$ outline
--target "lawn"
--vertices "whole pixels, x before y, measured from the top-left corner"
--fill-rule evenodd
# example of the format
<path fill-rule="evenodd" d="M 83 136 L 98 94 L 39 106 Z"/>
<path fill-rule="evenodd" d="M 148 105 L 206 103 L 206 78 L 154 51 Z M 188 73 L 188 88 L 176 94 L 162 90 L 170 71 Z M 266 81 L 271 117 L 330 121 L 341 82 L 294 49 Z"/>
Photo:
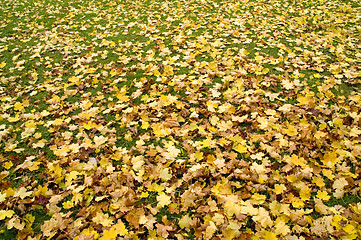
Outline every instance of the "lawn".
<path fill-rule="evenodd" d="M 36 240 L 41 239 L 107 240 L 118 239 L 221 239 L 258 240 L 361 239 L 361 3 L 357 0 L 244 0 L 181 0 L 175 1 L 147 0 L 2 0 L 0 4 L 0 239 Z"/>

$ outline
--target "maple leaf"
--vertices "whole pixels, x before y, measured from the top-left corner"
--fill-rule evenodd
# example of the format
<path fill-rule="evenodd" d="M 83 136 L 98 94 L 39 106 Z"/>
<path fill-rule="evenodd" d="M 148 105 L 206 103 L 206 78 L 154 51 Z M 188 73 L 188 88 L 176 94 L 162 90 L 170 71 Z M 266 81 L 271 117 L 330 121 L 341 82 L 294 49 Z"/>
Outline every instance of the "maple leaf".
<path fill-rule="evenodd" d="M 247 153 L 248 151 L 247 147 L 241 144 L 237 144 L 239 145 L 236 145 L 233 149 L 240 153 Z"/>
<path fill-rule="evenodd" d="M 117 235 L 116 230 L 115 231 L 114 227 L 110 228 L 109 230 L 105 230 L 103 233 L 103 235 L 98 239 L 103 240 L 111 240 L 116 239 Z"/>
<path fill-rule="evenodd" d="M 108 138 L 103 136 L 95 136 L 94 138 L 94 142 L 97 147 L 98 147 L 103 144 L 108 140 Z"/>
<path fill-rule="evenodd" d="M 237 215 L 239 215 L 241 211 L 241 207 L 237 204 L 231 201 L 227 201 L 224 205 L 224 208 L 228 216 Z"/>
<path fill-rule="evenodd" d="M 105 214 L 102 212 L 97 212 L 95 217 L 92 218 L 92 221 L 98 224 L 100 224 L 106 227 L 108 227 L 112 225 L 113 224 L 113 220 L 110 216 L 109 218 L 109 214 Z"/>
<path fill-rule="evenodd" d="M 27 197 L 32 195 L 32 192 L 30 191 L 26 191 L 28 190 L 24 187 L 22 187 L 16 191 L 14 195 L 14 197 L 21 197 L 19 198 L 23 199 Z"/>
<path fill-rule="evenodd" d="M 144 209 L 140 208 L 136 208 L 131 211 L 125 216 L 126 220 L 130 223 L 136 228 L 140 227 L 139 226 L 140 219 L 145 213 Z"/>
<path fill-rule="evenodd" d="M 24 229 L 25 225 L 25 224 L 26 223 L 22 222 L 21 221 L 17 216 L 15 217 L 14 217 L 7 222 L 7 224 L 6 224 L 8 229 L 16 228 L 16 229 L 21 231 L 22 230 Z"/>
<path fill-rule="evenodd" d="M 159 193 L 161 194 L 157 196 L 157 199 L 156 197 L 158 204 L 157 202 L 157 207 L 159 208 L 163 208 L 165 206 L 170 204 L 172 202 L 170 201 L 171 199 L 172 198 L 164 193 Z"/>
<path fill-rule="evenodd" d="M 159 174 L 160 178 L 164 181 L 167 181 L 171 179 L 172 177 L 171 173 L 170 175 L 169 172 L 169 168 L 163 168 L 160 172 L 160 176 Z"/>
<path fill-rule="evenodd" d="M 16 213 L 12 210 L 0 210 L 0 220 L 4 220 L 6 218 L 10 218 Z"/>
<path fill-rule="evenodd" d="M 178 224 L 182 229 L 187 228 L 189 228 L 192 220 L 191 216 L 190 218 L 189 215 L 183 215 L 183 217 L 179 220 Z"/>
<path fill-rule="evenodd" d="M 323 203 L 321 199 L 314 198 L 316 199 L 314 199 L 315 203 L 315 210 L 321 214 L 323 215 L 327 215 L 330 212 L 328 207 L 324 204 Z"/>
<path fill-rule="evenodd" d="M 337 156 L 337 153 L 335 152 L 329 152 L 325 154 L 321 160 L 323 164 L 331 168 L 333 168 L 335 164 L 336 164 L 340 161 Z"/>
<path fill-rule="evenodd" d="M 289 231 L 291 231 L 289 227 L 284 221 L 280 220 L 281 221 L 278 221 L 274 227 L 275 228 L 275 232 L 274 232 L 275 234 L 285 236 L 291 232 Z"/>

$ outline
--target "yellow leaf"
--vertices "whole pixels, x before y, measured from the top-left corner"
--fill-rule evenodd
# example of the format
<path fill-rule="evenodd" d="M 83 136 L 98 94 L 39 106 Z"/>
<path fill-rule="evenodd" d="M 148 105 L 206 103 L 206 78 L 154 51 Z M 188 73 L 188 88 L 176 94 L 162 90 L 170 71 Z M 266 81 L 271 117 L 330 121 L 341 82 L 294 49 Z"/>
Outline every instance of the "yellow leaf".
<path fill-rule="evenodd" d="M 6 218 L 11 218 L 14 214 L 15 212 L 12 210 L 0 210 L 0 220 L 4 220 Z"/>
<path fill-rule="evenodd" d="M 35 220 L 35 216 L 34 216 L 30 214 L 26 214 L 24 218 L 24 220 L 27 224 L 26 225 L 27 228 L 31 227 L 31 226 Z"/>
<path fill-rule="evenodd" d="M 339 128 L 343 126 L 343 119 L 339 118 L 335 118 L 334 120 L 333 118 L 333 122 L 335 126 L 339 127 Z"/>
<path fill-rule="evenodd" d="M 304 206 L 304 202 L 299 199 L 295 199 L 292 203 L 292 206 L 296 208 L 303 208 Z"/>
<path fill-rule="evenodd" d="M 142 192 L 140 196 L 140 198 L 147 198 L 149 195 L 149 193 L 147 192 Z"/>
<path fill-rule="evenodd" d="M 79 82 L 80 78 L 79 77 L 73 76 L 68 79 L 71 83 L 78 84 L 76 85 L 80 84 L 80 80 Z"/>
<path fill-rule="evenodd" d="M 159 196 L 157 196 L 158 205 L 157 203 L 157 207 L 159 208 L 163 208 L 165 206 L 170 204 L 171 203 L 170 199 L 171 201 L 171 197 L 166 195 L 167 194 L 162 193 L 161 192 Z"/>
<path fill-rule="evenodd" d="M 357 232 L 358 231 L 354 228 L 356 227 L 351 224 L 347 224 L 343 229 L 346 233 L 351 234 L 356 234 Z M 350 238 L 353 239 L 355 238 Z"/>
<path fill-rule="evenodd" d="M 15 117 L 9 117 L 8 121 L 11 122 L 15 122 L 19 121 L 20 118 L 18 113 L 17 115 L 16 113 Z"/>
<path fill-rule="evenodd" d="M 73 201 L 65 201 L 67 202 L 63 202 L 63 204 L 62 204 L 64 209 L 69 209 L 73 207 L 74 206 L 72 202 Z"/>
<path fill-rule="evenodd" d="M 68 146 L 64 145 L 59 149 L 56 149 L 54 152 L 55 155 L 58 156 L 64 157 L 68 155 L 68 153 L 70 150 L 70 148 Z"/>
<path fill-rule="evenodd" d="M 305 166 L 306 164 L 306 162 L 304 158 L 300 157 L 296 156 L 298 155 L 293 154 L 291 157 L 287 156 L 285 158 L 286 162 L 292 164 L 292 165 L 301 166 Z"/>
<path fill-rule="evenodd" d="M 190 227 L 190 223 L 192 220 L 193 219 L 188 216 L 190 215 L 184 215 L 179 221 L 178 225 L 183 229 L 185 228 L 189 228 Z"/>
<path fill-rule="evenodd" d="M 313 176 L 312 182 L 316 184 L 319 188 L 323 188 L 321 187 L 325 186 L 325 184 L 323 178 L 318 176 Z"/>
<path fill-rule="evenodd" d="M 282 193 L 282 192 L 286 190 L 286 188 L 284 184 L 275 184 L 273 192 L 274 191 L 277 195 Z"/>
<path fill-rule="evenodd" d="M 318 191 L 316 197 L 324 201 L 328 201 L 330 198 L 330 197 L 326 191 Z"/>
<path fill-rule="evenodd" d="M 21 197 L 19 198 L 23 199 L 31 195 L 33 193 L 30 191 L 26 191 L 28 190 L 24 187 L 22 187 L 16 191 L 14 195 L 14 197 Z"/>
<path fill-rule="evenodd" d="M 338 159 L 337 154 L 336 152 L 329 152 L 324 155 L 322 160 L 321 161 L 324 165 L 329 167 L 332 168 L 336 165 L 335 164 L 339 163 L 340 159 Z"/>
<path fill-rule="evenodd" d="M 266 200 L 266 196 L 261 194 L 256 193 L 252 195 L 251 199 L 253 200 L 252 203 L 257 204 L 261 204 Z"/>
<path fill-rule="evenodd" d="M 211 143 L 209 139 L 205 139 L 205 141 L 204 139 L 202 143 L 203 147 L 204 148 L 209 148 L 211 145 Z"/>
<path fill-rule="evenodd" d="M 160 177 L 163 181 L 167 181 L 171 179 L 172 177 L 171 173 L 170 175 L 169 172 L 169 168 L 163 168 L 160 172 Z"/>
<path fill-rule="evenodd" d="M 247 153 L 248 150 L 247 147 L 241 144 L 237 144 L 234 148 L 233 146 L 233 149 L 240 153 Z"/>
<path fill-rule="evenodd" d="M 48 190 L 47 186 L 44 187 L 40 185 L 39 184 L 38 189 L 35 193 L 35 196 L 44 195 L 45 195 L 45 194 Z"/>
<path fill-rule="evenodd" d="M 264 231 L 263 235 L 263 239 L 266 240 L 278 240 L 278 238 L 276 234 L 276 233 L 271 232 L 267 231 Z"/>
<path fill-rule="evenodd" d="M 143 122 L 141 128 L 144 129 L 148 129 L 149 127 L 149 122 Z"/>
<path fill-rule="evenodd" d="M 4 68 L 6 65 L 6 64 L 7 63 L 3 62 L 1 63 L 0 64 L 0 68 Z"/>
<path fill-rule="evenodd" d="M 97 212 L 96 216 L 92 218 L 93 222 L 98 223 L 96 224 L 100 224 L 106 227 L 108 227 L 112 225 L 113 223 L 113 221 L 111 217 L 110 219 L 108 214 L 104 214 L 103 212 Z"/>
<path fill-rule="evenodd" d="M 320 214 L 325 215 L 329 213 L 329 207 L 324 204 L 323 203 L 321 199 L 316 198 L 314 199 L 315 203 L 315 210 L 320 213 Z"/>
<path fill-rule="evenodd" d="M 16 111 L 20 111 L 24 110 L 24 106 L 20 103 L 18 102 L 14 104 L 14 110 Z"/>
<path fill-rule="evenodd" d="M 290 229 L 288 225 L 283 221 L 279 221 L 275 226 L 275 234 L 285 236 L 290 232 Z"/>
<path fill-rule="evenodd" d="M 5 162 L 4 167 L 6 170 L 10 169 L 13 165 L 14 164 L 10 161 L 6 161 L 8 162 Z"/>
<path fill-rule="evenodd" d="M 111 240 L 116 239 L 117 234 L 114 228 L 113 227 L 108 230 L 104 230 L 103 233 L 102 237 L 99 238 L 99 240 Z"/>
<path fill-rule="evenodd" d="M 198 151 L 194 153 L 194 157 L 196 161 L 201 161 L 203 158 L 203 152 Z"/>
<path fill-rule="evenodd" d="M 53 125 L 57 126 L 62 124 L 63 123 L 63 119 L 58 118 L 54 120 Z"/>
<path fill-rule="evenodd" d="M 332 173 L 334 172 L 329 169 L 322 169 L 322 171 L 323 175 L 327 177 L 328 179 L 333 180 L 335 177 L 336 176 Z"/>
<path fill-rule="evenodd" d="M 128 232 L 124 224 L 125 223 L 119 222 L 113 226 L 116 231 L 117 234 L 121 236 L 127 235 L 128 233 Z"/>
<path fill-rule="evenodd" d="M 300 95 L 297 97 L 297 99 L 299 103 L 298 105 L 307 105 L 309 103 L 309 99 L 307 97 Z"/>
<path fill-rule="evenodd" d="M 88 130 L 89 130 L 93 128 L 97 127 L 97 124 L 93 122 L 89 121 L 88 122 L 83 124 L 83 127 Z"/>
<path fill-rule="evenodd" d="M 94 142 L 96 146 L 99 146 L 103 144 L 107 141 L 107 137 L 101 136 L 95 136 L 94 138 Z"/>
<path fill-rule="evenodd" d="M 236 215 L 236 216 L 240 214 L 241 210 L 241 207 L 237 204 L 231 201 L 227 201 L 224 205 L 224 210 L 225 210 L 227 215 L 231 217 L 231 216 Z"/>
<path fill-rule="evenodd" d="M 292 136 L 297 135 L 298 132 L 297 131 L 294 127 L 295 126 L 289 125 L 287 130 L 285 132 L 287 135 Z"/>

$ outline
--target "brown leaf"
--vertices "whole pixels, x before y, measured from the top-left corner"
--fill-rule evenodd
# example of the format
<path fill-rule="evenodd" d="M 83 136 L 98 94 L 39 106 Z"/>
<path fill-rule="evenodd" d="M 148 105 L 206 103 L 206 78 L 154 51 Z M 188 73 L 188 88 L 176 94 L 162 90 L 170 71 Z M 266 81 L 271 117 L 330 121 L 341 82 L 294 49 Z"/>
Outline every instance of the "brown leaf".
<path fill-rule="evenodd" d="M 125 216 L 125 219 L 137 229 L 139 228 L 139 221 L 141 216 L 144 216 L 145 212 L 143 208 L 136 208 L 132 210 Z"/>

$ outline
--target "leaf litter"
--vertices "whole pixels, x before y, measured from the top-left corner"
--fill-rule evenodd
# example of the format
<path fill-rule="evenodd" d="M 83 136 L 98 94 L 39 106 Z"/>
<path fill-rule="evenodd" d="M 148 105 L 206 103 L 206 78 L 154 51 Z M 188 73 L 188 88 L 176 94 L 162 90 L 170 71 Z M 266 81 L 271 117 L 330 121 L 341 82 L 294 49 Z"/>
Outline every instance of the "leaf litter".
<path fill-rule="evenodd" d="M 1 3 L 0 38 L 0 144 L 1 153 L 0 217 L 2 238 L 35 239 L 324 239 L 361 239 L 360 163 L 361 147 L 361 91 L 360 5 L 358 1 L 217 1 L 213 0 L 191 1 L 68 1 L 62 2 L 5 0 Z"/>

